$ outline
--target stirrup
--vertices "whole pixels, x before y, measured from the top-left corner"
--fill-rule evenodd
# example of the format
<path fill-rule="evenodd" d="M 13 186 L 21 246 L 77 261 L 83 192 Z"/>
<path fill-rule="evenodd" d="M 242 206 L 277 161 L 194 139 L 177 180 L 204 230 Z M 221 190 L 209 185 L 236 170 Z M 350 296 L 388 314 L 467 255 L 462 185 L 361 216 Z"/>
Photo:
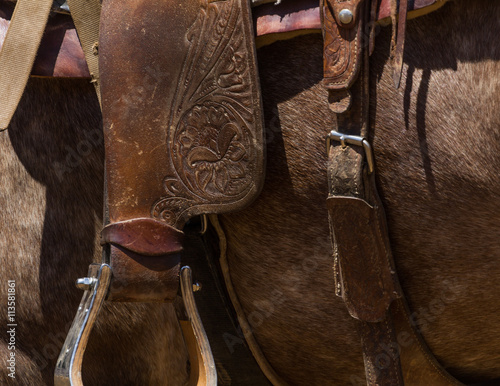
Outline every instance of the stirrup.
<path fill-rule="evenodd" d="M 90 264 L 88 276 L 76 281 L 77 287 L 84 290 L 84 294 L 57 361 L 54 379 L 54 386 L 83 386 L 81 371 L 83 357 L 91 331 L 108 291 L 111 280 L 111 267 L 107 264 Z M 217 377 L 215 364 L 209 343 L 195 303 L 193 292 L 192 272 L 190 267 L 186 266 L 181 269 L 180 280 L 181 285 L 182 301 L 177 302 L 176 309 L 186 344 L 188 348 L 191 370 L 189 386 L 217 386 Z"/>

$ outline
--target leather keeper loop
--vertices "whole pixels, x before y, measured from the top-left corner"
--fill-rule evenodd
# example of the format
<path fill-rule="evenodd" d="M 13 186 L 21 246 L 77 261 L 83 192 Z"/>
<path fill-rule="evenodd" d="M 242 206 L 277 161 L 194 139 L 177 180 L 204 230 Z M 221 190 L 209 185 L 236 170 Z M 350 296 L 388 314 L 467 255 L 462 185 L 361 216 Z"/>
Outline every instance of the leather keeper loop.
<path fill-rule="evenodd" d="M 348 2 L 342 2 L 338 0 L 321 0 L 320 5 L 323 23 L 322 28 L 324 43 L 323 57 L 324 65 L 324 77 L 322 81 L 322 85 L 329 90 L 345 90 L 351 87 L 357 78 L 360 70 L 363 45 L 363 37 L 364 19 L 366 0 L 355 0 Z M 339 15 L 342 10 L 349 10 L 352 14 L 352 21 L 346 24 L 341 23 L 339 19 Z"/>

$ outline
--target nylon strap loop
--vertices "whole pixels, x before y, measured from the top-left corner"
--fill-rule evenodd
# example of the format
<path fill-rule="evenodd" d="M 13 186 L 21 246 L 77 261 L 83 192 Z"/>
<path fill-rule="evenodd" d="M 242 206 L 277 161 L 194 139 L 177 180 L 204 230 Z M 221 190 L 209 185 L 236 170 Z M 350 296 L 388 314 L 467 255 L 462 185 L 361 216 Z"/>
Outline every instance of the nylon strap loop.
<path fill-rule="evenodd" d="M 80 41 L 87 63 L 92 80 L 95 87 L 100 106 L 101 105 L 100 82 L 99 74 L 98 53 L 99 29 L 101 9 L 101 5 L 100 0 L 67 0 L 67 1 Z"/>
<path fill-rule="evenodd" d="M 9 124 L 22 96 L 28 80 L 48 18 L 53 2 L 52 0 L 18 0 L 0 54 L 0 130 L 5 130 Z"/>

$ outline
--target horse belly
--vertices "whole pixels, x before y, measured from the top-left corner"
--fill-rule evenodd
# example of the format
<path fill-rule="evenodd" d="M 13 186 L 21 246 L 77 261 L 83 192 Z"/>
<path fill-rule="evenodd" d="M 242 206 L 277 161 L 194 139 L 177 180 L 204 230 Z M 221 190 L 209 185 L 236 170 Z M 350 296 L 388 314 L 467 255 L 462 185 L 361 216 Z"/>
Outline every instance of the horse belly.
<path fill-rule="evenodd" d="M 371 126 L 379 188 L 386 208 L 397 269 L 415 321 L 434 354 L 447 370 L 464 382 L 492 379 L 500 376 L 497 337 L 500 331 L 497 300 L 500 250 L 498 240 L 500 207 L 498 198 L 500 153 L 498 106 L 500 102 L 498 75 L 500 68 L 500 51 L 493 36 L 499 31 L 500 9 L 496 3 L 478 1 L 451 3 L 434 13 L 408 23 L 403 80 L 399 90 L 394 89 L 388 56 L 390 31 L 384 28 L 377 37 L 376 51 L 371 59 Z M 245 211 L 220 217 L 228 242 L 227 258 L 231 280 L 246 317 L 267 361 L 283 380 L 292 384 L 362 384 L 364 378 L 361 351 L 354 324 L 341 301 L 334 294 L 333 270 L 325 201 L 327 196 L 324 139 L 335 122 L 328 109 L 326 93 L 318 83 L 322 79 L 321 36 L 311 35 L 259 49 L 260 69 L 266 120 L 268 159 L 266 183 L 259 199 Z M 475 21 L 482 20 L 480 28 Z"/>

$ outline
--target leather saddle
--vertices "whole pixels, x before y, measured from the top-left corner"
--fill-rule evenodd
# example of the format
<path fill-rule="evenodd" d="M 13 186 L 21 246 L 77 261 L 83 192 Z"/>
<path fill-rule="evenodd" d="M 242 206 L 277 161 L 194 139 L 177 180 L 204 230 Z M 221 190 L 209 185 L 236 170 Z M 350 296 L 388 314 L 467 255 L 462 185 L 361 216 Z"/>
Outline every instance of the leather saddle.
<path fill-rule="evenodd" d="M 265 167 L 265 146 L 262 105 L 256 61 L 255 44 L 250 1 L 228 0 L 104 0 L 100 15 L 99 41 L 94 43 L 95 54 L 99 59 L 99 81 L 105 138 L 106 164 L 105 226 L 102 232 L 104 255 L 102 265 L 91 265 L 88 276 L 77 283 L 85 292 L 82 303 L 61 353 L 56 370 L 56 385 L 81 384 L 81 365 L 87 339 L 102 301 L 177 302 L 180 284 L 184 304 L 182 309 L 186 342 L 198 342 L 190 347 L 191 360 L 194 365 L 192 384 L 216 384 L 214 361 L 194 303 L 189 269 L 181 270 L 184 225 L 194 216 L 241 210 L 258 196 L 263 184 Z M 346 112 L 356 111 L 358 100 L 366 91 L 359 90 L 358 79 L 366 59 L 358 39 L 368 20 L 395 20 L 394 1 L 325 1 L 306 4 L 310 18 L 300 28 L 318 25 L 322 28 L 325 44 L 325 86 L 330 92 L 332 110 L 343 120 Z M 347 247 L 339 248 L 347 257 L 335 264 L 339 269 L 337 281 L 351 314 L 364 322 L 365 346 L 375 346 L 380 336 L 376 326 L 385 316 L 392 303 L 402 296 L 392 267 L 389 263 L 385 277 L 368 277 L 387 286 L 380 292 L 375 284 L 367 291 L 346 291 L 348 281 L 363 281 L 363 277 L 352 278 L 362 257 L 351 255 Z M 58 14 L 52 17 L 33 69 L 38 76 L 90 76 L 75 30 L 67 16 Z M 265 5 L 256 12 L 257 35 L 287 33 L 299 28 L 299 14 L 303 11 L 304 2 L 289 0 L 278 6 Z M 359 213 L 360 223 L 377 223 L 382 230 L 385 226 L 382 212 L 377 206 L 344 197 L 339 199 L 331 196 L 328 205 L 331 214 Z M 442 5 L 444 1 L 417 0 L 399 5 L 404 13 Z M 285 12 L 297 23 L 286 24 L 275 23 L 274 15 Z M 401 381 L 382 377 L 369 379 L 370 384 L 400 384 Z M 377 240 L 375 235 L 370 242 L 379 250 L 389 249 L 386 240 Z M 13 13 L 0 7 L 4 28 Z M 377 354 L 377 347 L 366 347 L 366 357 Z M 454 383 L 439 368 L 438 375 L 446 378 L 445 385 Z M 339 221 L 332 221 L 332 229 L 340 234 Z M 59 38 L 59 45 L 52 44 L 51 33 Z M 339 136 L 339 140 L 345 148 L 346 136 Z M 352 126 L 355 119 L 346 120 L 346 127 Z M 403 320 L 404 325 L 404 310 L 395 315 Z M 370 259 L 383 265 L 373 253 Z M 350 272 L 349 259 L 356 260 Z M 383 301 L 371 299 L 378 294 Z M 425 365 L 437 367 L 431 360 Z M 341 56 L 334 48 L 341 47 Z M 349 237 L 356 243 L 359 237 Z"/>
<path fill-rule="evenodd" d="M 265 153 L 261 102 L 248 3 L 236 1 L 190 1 L 161 3 L 162 12 L 157 12 L 159 4 L 134 0 L 107 0 L 102 11 L 100 38 L 100 75 L 106 152 L 108 225 L 103 229 L 103 244 L 111 244 L 111 265 L 126 266 L 125 261 L 142 259 L 131 274 L 136 278 L 144 259 L 169 261 L 168 268 L 174 270 L 166 276 L 167 291 L 161 295 L 152 294 L 151 285 L 146 286 L 143 294 L 129 294 L 130 286 L 120 286 L 127 293 L 126 300 L 174 300 L 176 293 L 175 278 L 178 274 L 178 253 L 181 249 L 182 228 L 191 217 L 206 213 L 220 213 L 242 209 L 258 196 L 263 183 Z M 111 287 L 110 297 L 119 297 Z M 115 283 L 122 284 L 120 279 L 115 275 Z"/>

